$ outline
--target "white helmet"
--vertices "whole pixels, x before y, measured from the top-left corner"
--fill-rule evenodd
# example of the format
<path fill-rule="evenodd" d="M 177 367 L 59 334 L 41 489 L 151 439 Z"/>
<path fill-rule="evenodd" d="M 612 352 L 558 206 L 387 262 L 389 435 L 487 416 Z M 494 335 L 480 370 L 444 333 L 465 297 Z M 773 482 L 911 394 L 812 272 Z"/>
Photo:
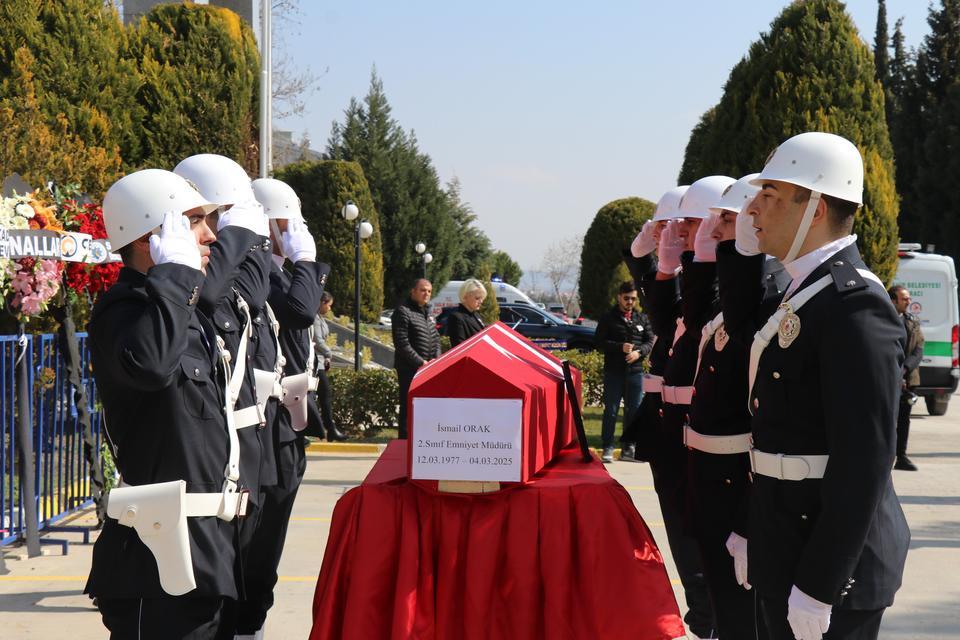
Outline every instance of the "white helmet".
<path fill-rule="evenodd" d="M 790 183 L 807 189 L 858 204 L 862 204 L 864 171 L 862 157 L 856 146 L 845 138 L 832 134 L 820 132 L 806 132 L 792 137 L 784 142 L 770 155 L 764 168 L 754 182 L 759 186 L 763 181 L 774 180 Z"/>
<path fill-rule="evenodd" d="M 753 173 L 741 178 L 725 189 L 718 202 L 710 208 L 711 212 L 720 213 L 726 211 L 730 211 L 736 213 L 740 213 L 743 206 L 753 199 L 755 195 L 759 192 L 759 187 L 751 182 L 761 174 Z"/>
<path fill-rule="evenodd" d="M 704 219 L 710 216 L 710 210 L 720 199 L 725 189 L 736 182 L 733 178 L 726 176 L 708 176 L 699 179 L 692 184 L 681 199 L 675 218 L 697 218 Z"/>
<path fill-rule="evenodd" d="M 104 222 L 112 250 L 117 250 L 159 227 L 166 212 L 171 210 L 183 213 L 199 206 L 206 214 L 216 210 L 217 205 L 207 201 L 183 178 L 169 171 L 158 169 L 146 169 L 126 175 L 111 186 L 104 197 L 102 207 Z"/>
<path fill-rule="evenodd" d="M 197 154 L 183 160 L 172 170 L 178 175 L 192 182 L 206 199 L 220 206 L 230 205 L 249 201 L 254 199 L 249 177 L 244 169 L 232 159 L 216 154 Z"/>
<path fill-rule="evenodd" d="M 680 202 L 689 187 L 687 184 L 682 186 L 674 187 L 663 194 L 657 203 L 652 221 L 656 222 L 677 217 L 676 213 Z"/>
<path fill-rule="evenodd" d="M 252 186 L 256 199 L 263 207 L 268 219 L 292 219 L 303 220 L 301 209 L 301 201 L 293 189 L 283 181 L 271 178 L 261 178 L 253 181 Z"/>

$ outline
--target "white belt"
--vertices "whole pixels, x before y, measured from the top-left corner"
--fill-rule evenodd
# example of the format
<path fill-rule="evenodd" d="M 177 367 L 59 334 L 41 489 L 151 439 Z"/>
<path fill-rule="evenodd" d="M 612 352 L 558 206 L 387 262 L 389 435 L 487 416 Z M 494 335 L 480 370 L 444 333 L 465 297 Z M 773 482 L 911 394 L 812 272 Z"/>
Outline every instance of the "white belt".
<path fill-rule="evenodd" d="M 711 454 L 738 454 L 750 451 L 751 445 L 751 433 L 721 436 L 700 434 L 689 426 L 684 426 L 683 435 L 684 446 Z"/>
<path fill-rule="evenodd" d="M 184 491 L 181 496 L 180 501 L 183 515 L 187 517 L 211 517 L 215 516 L 228 521 L 232 520 L 234 516 L 245 516 L 249 492 L 188 493 Z M 132 526 L 137 512 L 136 507 L 131 511 L 129 506 L 122 511 L 117 503 L 125 495 L 131 495 L 142 500 L 145 495 L 149 501 L 152 491 L 161 490 L 166 485 L 171 485 L 180 481 L 174 481 L 170 483 L 156 483 L 145 485 L 129 485 L 121 479 L 117 488 L 127 490 L 131 494 L 126 494 L 122 491 L 108 493 L 108 505 L 115 494 L 117 499 L 114 503 L 118 515 L 107 514 L 117 519 L 124 526 Z"/>
<path fill-rule="evenodd" d="M 670 404 L 681 405 L 691 405 L 694 394 L 694 387 L 690 386 L 677 387 L 663 384 L 661 393 L 663 402 Z"/>
<path fill-rule="evenodd" d="M 662 376 L 650 374 L 644 374 L 642 382 L 642 390 L 646 393 L 660 393 L 663 386 L 663 381 Z"/>
<path fill-rule="evenodd" d="M 263 425 L 266 421 L 263 405 L 259 403 L 233 412 L 235 428 L 240 429 L 256 425 Z"/>
<path fill-rule="evenodd" d="M 821 479 L 824 475 L 829 455 L 791 455 L 766 453 L 755 449 L 750 449 L 751 468 L 753 473 L 783 480 L 798 481 L 808 479 Z"/>

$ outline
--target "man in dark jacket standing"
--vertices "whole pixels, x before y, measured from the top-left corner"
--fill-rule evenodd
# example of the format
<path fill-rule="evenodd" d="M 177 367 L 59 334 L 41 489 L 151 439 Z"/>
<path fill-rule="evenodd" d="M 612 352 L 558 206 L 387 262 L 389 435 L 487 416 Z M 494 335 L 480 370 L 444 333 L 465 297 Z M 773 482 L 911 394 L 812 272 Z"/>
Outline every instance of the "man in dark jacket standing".
<path fill-rule="evenodd" d="M 395 309 L 392 318 L 392 334 L 395 350 L 395 366 L 397 370 L 399 383 L 399 438 L 407 439 L 407 397 L 412 380 L 417 370 L 428 361 L 440 356 L 440 338 L 433 319 L 429 315 L 428 304 L 432 295 L 432 285 L 427 279 L 418 279 L 411 290 L 409 298 Z"/>
<path fill-rule="evenodd" d="M 602 316 L 598 323 L 595 337 L 597 348 L 604 352 L 604 411 L 602 423 L 602 461 L 613 462 L 613 443 L 616 421 L 622 399 L 625 403 L 624 410 L 624 432 L 643 397 L 643 360 L 652 350 L 654 339 L 647 317 L 634 308 L 638 298 L 636 286 L 632 280 L 621 283 L 617 299 L 617 304 Z M 633 449 L 634 443 L 624 442 L 622 447 Z"/>
<path fill-rule="evenodd" d="M 902 367 L 903 376 L 896 435 L 897 443 L 895 469 L 899 470 L 916 471 L 917 467 L 906 455 L 907 443 L 910 425 L 910 416 L 913 405 L 917 402 L 917 395 L 911 390 L 920 384 L 919 367 L 922 359 L 925 340 L 917 317 L 907 311 L 912 301 L 909 291 L 901 285 L 894 285 L 888 292 L 905 328 L 907 341 L 904 361 Z"/>

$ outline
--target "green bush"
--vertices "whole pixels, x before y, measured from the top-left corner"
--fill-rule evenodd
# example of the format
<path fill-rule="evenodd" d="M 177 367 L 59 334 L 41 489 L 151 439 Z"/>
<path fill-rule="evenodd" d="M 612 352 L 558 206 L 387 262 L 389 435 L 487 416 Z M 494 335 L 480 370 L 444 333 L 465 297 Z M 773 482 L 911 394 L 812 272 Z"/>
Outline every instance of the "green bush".
<path fill-rule="evenodd" d="M 554 355 L 562 360 L 569 360 L 572 366 L 580 370 L 582 374 L 582 398 L 585 406 L 602 406 L 603 388 L 603 352 L 595 351 L 584 352 L 574 349 L 565 351 L 555 352 Z"/>
<path fill-rule="evenodd" d="M 330 372 L 331 395 L 335 421 L 347 435 L 368 437 L 376 434 L 380 429 L 393 427 L 397 424 L 399 387 L 396 372 L 390 369 L 378 369 L 370 368 L 357 372 L 352 369 L 335 369 Z"/>

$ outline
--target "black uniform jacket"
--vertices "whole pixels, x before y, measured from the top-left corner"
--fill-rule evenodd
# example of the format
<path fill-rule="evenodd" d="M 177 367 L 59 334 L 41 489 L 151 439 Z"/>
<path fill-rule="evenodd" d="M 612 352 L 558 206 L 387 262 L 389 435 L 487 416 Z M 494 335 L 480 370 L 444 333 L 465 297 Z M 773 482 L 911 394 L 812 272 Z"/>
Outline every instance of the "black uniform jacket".
<path fill-rule="evenodd" d="M 433 320 L 429 315 L 427 307 L 421 307 L 409 298 L 405 303 L 397 307 L 392 316 L 392 335 L 396 351 L 395 366 L 399 375 L 411 377 L 427 360 L 440 356 L 440 339 Z"/>
<path fill-rule="evenodd" d="M 199 302 L 200 309 L 211 318 L 218 334 L 222 337 L 231 356 L 231 366 L 235 366 L 246 317 L 237 306 L 236 295 L 240 295 L 250 307 L 251 319 L 259 314 L 265 304 L 269 288 L 270 240 L 241 227 L 228 226 L 218 232 L 217 241 L 212 244 L 210 258 Z M 241 452 L 240 466 L 242 486 L 250 491 L 249 499 L 255 504 L 260 505 L 260 486 L 276 483 L 276 470 L 271 439 L 265 423 L 264 427 L 252 426 L 238 430 Z M 244 379 L 235 408 L 239 410 L 256 404 L 255 379 L 253 369 L 257 366 L 255 356 L 261 347 L 275 355 L 276 347 L 265 323 L 253 323 L 254 331 L 247 344 Z M 246 247 L 245 251 L 233 250 L 235 244 Z"/>
<path fill-rule="evenodd" d="M 647 315 L 635 309 L 631 310 L 629 322 L 621 311 L 619 305 L 615 305 L 600 317 L 596 331 L 595 340 L 597 349 L 604 353 L 604 370 L 634 373 L 643 372 L 643 360 L 651 351 L 655 339 Z M 622 347 L 624 343 L 631 343 L 642 356 L 628 366 L 625 361 L 625 354 Z"/>
<path fill-rule="evenodd" d="M 116 283 L 96 302 L 88 328 L 94 376 L 104 409 L 106 429 L 115 452 L 115 462 L 125 482 L 134 485 L 185 480 L 188 492 L 216 493 L 222 490 L 229 446 L 224 410 L 224 380 L 219 368 L 213 326 L 195 306 L 205 277 L 200 270 L 177 264 L 154 265 L 146 275 L 124 267 Z M 108 518 L 95 545 L 91 571 L 85 591 L 96 596 L 130 598 L 167 596 L 160 587 L 156 561 L 134 530 Z M 197 588 L 187 595 L 236 597 L 234 525 L 213 516 L 187 518 Z"/>
<path fill-rule="evenodd" d="M 313 326 L 320 304 L 320 300 L 331 267 L 323 262 L 299 261 L 293 265 L 292 273 L 286 271 L 275 263 L 271 262 L 269 303 L 280 325 L 280 345 L 286 361 L 284 371 L 286 375 L 295 375 L 306 371 L 310 345 L 309 329 Z M 287 409 L 279 409 L 277 413 L 278 444 L 293 442 L 298 436 L 291 426 Z"/>
<path fill-rule="evenodd" d="M 876 609 L 890 605 L 901 582 L 910 534 L 892 483 L 891 470 L 895 455 L 895 434 L 901 375 L 903 326 L 882 286 L 861 276 L 855 268 L 865 268 L 855 245 L 838 252 L 806 278 L 801 288 L 829 274 L 833 282 L 799 309 L 800 332 L 789 346 L 781 348 L 776 335 L 761 357 L 752 396 L 754 447 L 773 454 L 829 454 L 825 478 L 799 481 L 780 480 L 755 474 L 751 502 L 749 548 L 749 581 L 763 596 L 786 598 L 792 584 L 817 600 L 850 609 Z"/>
<path fill-rule="evenodd" d="M 690 426 L 700 434 L 722 436 L 750 433 L 750 415 L 747 409 L 747 391 L 750 348 L 756 328 L 755 323 L 762 296 L 763 282 L 761 276 L 766 256 L 743 257 L 736 252 L 733 240 L 718 244 L 717 262 L 720 308 L 724 316 L 724 324 L 704 346 L 696 379 L 694 400 L 690 408 Z M 700 531 L 717 529 L 719 539 L 733 530 L 746 537 L 750 478 L 750 462 L 747 454 L 712 454 L 689 449 L 688 518 Z"/>
<path fill-rule="evenodd" d="M 682 387 L 693 385 L 696 370 L 699 347 L 703 326 L 715 316 L 718 305 L 716 290 L 716 262 L 694 262 L 692 251 L 683 254 L 683 270 L 680 280 L 682 292 L 678 297 L 675 279 L 655 280 L 651 286 L 649 310 L 656 331 L 661 326 L 665 332 L 672 325 L 677 330 L 676 318 L 681 316 L 686 330 L 668 348 L 668 356 L 663 375 L 663 385 Z M 687 406 L 664 403 L 662 409 L 661 433 L 666 439 L 666 443 L 682 444 L 682 428 L 691 409 Z"/>
<path fill-rule="evenodd" d="M 624 261 L 637 287 L 640 307 L 645 311 L 649 309 L 651 293 L 654 287 L 657 265 L 657 260 L 652 253 L 638 258 L 634 257 L 627 247 L 622 252 Z M 670 322 L 674 323 L 666 326 L 658 326 L 652 314 L 646 311 L 654 341 L 648 354 L 650 365 L 649 373 L 653 375 L 662 375 L 666 362 L 675 325 L 675 318 Z M 674 280 L 674 295 L 676 291 L 676 284 Z M 658 399 L 660 394 L 654 394 Z M 650 394 L 645 394 L 645 398 Z"/>
<path fill-rule="evenodd" d="M 456 310 L 450 314 L 446 326 L 446 335 L 450 338 L 451 346 L 456 346 L 482 330 L 484 325 L 479 313 L 468 310 L 463 304 L 459 304 Z"/>

